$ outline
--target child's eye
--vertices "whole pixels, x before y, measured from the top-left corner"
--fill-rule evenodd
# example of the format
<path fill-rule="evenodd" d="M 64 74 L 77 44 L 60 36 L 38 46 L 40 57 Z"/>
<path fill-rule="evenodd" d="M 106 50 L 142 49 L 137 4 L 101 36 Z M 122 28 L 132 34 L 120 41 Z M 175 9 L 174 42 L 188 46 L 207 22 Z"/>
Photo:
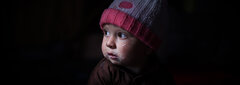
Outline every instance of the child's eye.
<path fill-rule="evenodd" d="M 128 36 L 124 33 L 122 32 L 120 32 L 116 35 L 119 35 L 117 36 L 123 39 L 126 39 L 127 37 Z"/>
<path fill-rule="evenodd" d="M 109 36 L 110 34 L 108 31 L 104 30 L 104 34 L 105 36 Z"/>

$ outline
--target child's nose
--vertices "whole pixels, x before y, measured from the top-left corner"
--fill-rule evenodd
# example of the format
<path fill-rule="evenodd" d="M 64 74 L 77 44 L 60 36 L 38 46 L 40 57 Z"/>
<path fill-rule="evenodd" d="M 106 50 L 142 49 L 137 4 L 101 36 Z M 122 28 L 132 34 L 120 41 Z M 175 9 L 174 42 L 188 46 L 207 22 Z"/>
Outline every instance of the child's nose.
<path fill-rule="evenodd" d="M 106 46 L 112 49 L 116 48 L 115 37 L 111 36 L 111 38 L 110 36 L 106 43 Z"/>

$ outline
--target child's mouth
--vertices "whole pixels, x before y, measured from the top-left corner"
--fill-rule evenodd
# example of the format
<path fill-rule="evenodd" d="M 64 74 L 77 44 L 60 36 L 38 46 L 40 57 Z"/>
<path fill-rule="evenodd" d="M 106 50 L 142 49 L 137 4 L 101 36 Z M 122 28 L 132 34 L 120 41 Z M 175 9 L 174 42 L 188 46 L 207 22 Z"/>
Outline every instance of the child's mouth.
<path fill-rule="evenodd" d="M 108 57 L 112 59 L 116 59 L 118 56 L 112 53 L 108 53 Z"/>

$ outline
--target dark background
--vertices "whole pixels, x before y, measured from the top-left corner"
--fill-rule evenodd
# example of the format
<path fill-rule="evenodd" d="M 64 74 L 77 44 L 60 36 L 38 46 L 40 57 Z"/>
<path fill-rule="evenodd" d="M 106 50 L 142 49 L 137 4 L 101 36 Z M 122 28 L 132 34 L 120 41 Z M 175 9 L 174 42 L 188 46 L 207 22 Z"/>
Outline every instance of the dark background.
<path fill-rule="evenodd" d="M 101 57 L 101 48 L 100 50 L 102 34 L 98 24 L 103 10 L 108 7 L 112 0 L 6 0 L 1 1 L 2 41 L 2 57 L 7 59 L 2 59 L 4 68 L 3 67 L 4 81 L 8 84 L 30 84 L 34 85 L 39 84 L 64 85 L 85 85 L 91 71 Z M 239 65 L 237 50 L 233 50 L 236 45 L 233 40 L 238 40 L 236 31 L 234 30 L 238 29 L 239 19 L 237 19 L 237 7 L 236 3 L 231 1 L 209 0 L 169 0 L 168 9 L 169 7 L 169 27 L 164 30 L 164 42 L 161 47 L 160 58 L 162 63 L 166 64 L 176 80 L 177 85 L 222 85 L 239 84 Z"/>

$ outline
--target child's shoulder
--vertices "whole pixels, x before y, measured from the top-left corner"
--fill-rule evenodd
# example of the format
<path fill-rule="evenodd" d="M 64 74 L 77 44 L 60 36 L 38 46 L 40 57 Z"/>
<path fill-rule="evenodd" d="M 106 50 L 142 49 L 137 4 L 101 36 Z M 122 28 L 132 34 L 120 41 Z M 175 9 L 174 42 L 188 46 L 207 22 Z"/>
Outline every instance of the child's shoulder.
<path fill-rule="evenodd" d="M 116 69 L 114 66 L 108 59 L 104 58 L 102 59 L 98 62 L 98 63 L 95 68 L 100 69 L 98 70 L 102 69 L 100 70 L 105 70 L 114 69 L 115 68 Z"/>
<path fill-rule="evenodd" d="M 102 58 L 104 59 L 101 59 L 94 69 L 94 72 L 98 73 L 100 75 L 104 76 L 111 75 L 111 73 L 115 72 L 113 71 L 117 71 L 120 69 L 114 65 L 108 60 L 106 58 Z"/>
<path fill-rule="evenodd" d="M 110 61 L 105 58 L 104 58 L 102 59 L 101 59 L 92 72 L 90 76 L 89 81 L 88 80 L 89 85 L 94 85 L 107 84 L 114 83 L 111 81 L 115 78 L 113 78 L 116 74 L 114 73 L 119 73 L 115 71 L 119 71 L 118 68 L 115 67 Z"/>

